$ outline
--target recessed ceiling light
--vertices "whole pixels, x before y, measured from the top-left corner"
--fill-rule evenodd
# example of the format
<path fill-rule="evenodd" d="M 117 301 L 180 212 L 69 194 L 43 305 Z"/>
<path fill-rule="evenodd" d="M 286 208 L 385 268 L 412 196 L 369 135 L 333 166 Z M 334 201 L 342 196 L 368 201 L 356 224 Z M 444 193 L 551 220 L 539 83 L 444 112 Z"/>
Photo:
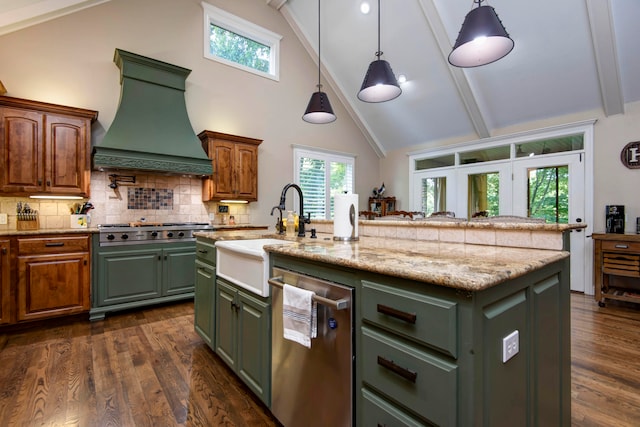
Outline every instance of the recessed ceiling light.
<path fill-rule="evenodd" d="M 367 1 L 363 1 L 360 6 L 360 10 L 362 12 L 360 13 L 367 14 L 370 12 L 370 5 Z"/>
<path fill-rule="evenodd" d="M 407 79 L 406 75 L 402 74 L 399 74 L 397 79 L 399 84 L 402 84 L 406 82 L 407 80 Z"/>

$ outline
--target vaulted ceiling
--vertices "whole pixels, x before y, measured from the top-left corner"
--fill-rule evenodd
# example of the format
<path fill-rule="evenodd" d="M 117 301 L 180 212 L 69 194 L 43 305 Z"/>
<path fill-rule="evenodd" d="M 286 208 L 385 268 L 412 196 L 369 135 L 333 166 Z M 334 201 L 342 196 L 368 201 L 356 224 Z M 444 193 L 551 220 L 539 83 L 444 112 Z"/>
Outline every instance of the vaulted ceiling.
<path fill-rule="evenodd" d="M 396 75 L 404 74 L 407 78 L 399 98 L 384 103 L 372 104 L 359 101 L 356 96 L 368 66 L 377 50 L 377 0 L 368 0 L 372 8 L 367 15 L 359 11 L 362 0 L 322 0 L 321 57 L 324 84 L 331 86 L 379 155 L 384 156 L 387 152 L 429 142 L 470 136 L 475 139 L 492 136 L 497 129 L 558 116 L 601 109 L 607 115 L 624 114 L 626 103 L 640 101 L 640 24 L 640 0 L 542 0 L 532 1 L 496 0 L 483 2 L 494 8 L 515 43 L 514 51 L 497 62 L 476 68 L 462 69 L 449 65 L 447 58 L 466 14 L 475 6 L 473 0 L 381 0 L 381 51 Z M 0 34 L 79 9 L 101 3 L 108 0 L 5 0 L 0 5 Z M 318 4 L 316 0 L 263 0 L 280 11 L 315 60 L 318 46 Z"/>
<path fill-rule="evenodd" d="M 465 16 L 474 5 L 473 0 L 381 0 L 381 49 L 396 75 L 405 74 L 408 80 L 402 86 L 403 93 L 394 100 L 378 104 L 369 104 L 359 101 L 356 96 L 368 67 L 377 49 L 377 0 L 369 0 L 371 11 L 366 15 L 360 12 L 360 0 L 322 0 L 321 58 L 326 77 L 381 153 L 428 142 L 471 135 L 477 138 L 490 137 L 496 129 L 557 116 L 600 109 L 607 115 L 624 114 L 624 104 L 640 100 L 640 25 L 640 0 L 543 0 L 531 1 L 493 0 L 482 4 L 493 6 L 516 45 L 514 50 L 500 61 L 480 67 L 463 70 L 449 65 L 447 59 Z M 318 29 L 318 8 L 316 0 L 279 0 L 279 9 L 313 55 L 317 56 Z"/>

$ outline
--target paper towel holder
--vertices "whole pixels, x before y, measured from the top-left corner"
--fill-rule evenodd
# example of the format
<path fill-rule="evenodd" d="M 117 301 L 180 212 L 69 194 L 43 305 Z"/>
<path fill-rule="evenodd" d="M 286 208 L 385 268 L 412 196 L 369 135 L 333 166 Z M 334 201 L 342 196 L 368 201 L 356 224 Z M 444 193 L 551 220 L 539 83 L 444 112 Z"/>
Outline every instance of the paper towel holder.
<path fill-rule="evenodd" d="M 346 242 L 359 240 L 359 237 L 355 235 L 355 229 L 356 231 L 355 223 L 356 219 L 355 208 L 353 204 L 350 206 L 349 215 L 350 223 L 352 227 L 351 236 L 345 237 L 335 236 L 334 235 L 333 240 Z"/>

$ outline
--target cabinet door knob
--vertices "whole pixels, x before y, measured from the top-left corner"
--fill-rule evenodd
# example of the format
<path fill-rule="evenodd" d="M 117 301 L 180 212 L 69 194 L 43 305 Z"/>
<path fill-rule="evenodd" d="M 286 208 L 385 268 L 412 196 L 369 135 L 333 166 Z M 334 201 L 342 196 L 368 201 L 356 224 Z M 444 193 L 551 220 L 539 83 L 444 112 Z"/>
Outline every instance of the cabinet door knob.
<path fill-rule="evenodd" d="M 1 254 L 6 255 L 7 253 L 7 249 L 3 247 L 0 252 Z"/>
<path fill-rule="evenodd" d="M 51 184 L 50 180 L 47 180 L 46 184 L 49 188 L 51 185 Z"/>

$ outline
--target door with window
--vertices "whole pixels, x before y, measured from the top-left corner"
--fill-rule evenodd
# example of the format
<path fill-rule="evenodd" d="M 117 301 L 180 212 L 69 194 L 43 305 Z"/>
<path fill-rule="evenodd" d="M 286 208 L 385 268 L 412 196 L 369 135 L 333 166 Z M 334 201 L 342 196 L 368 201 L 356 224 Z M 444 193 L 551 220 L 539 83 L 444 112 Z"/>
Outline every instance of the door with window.
<path fill-rule="evenodd" d="M 443 169 L 424 171 L 417 173 L 415 178 L 421 184 L 412 186 L 413 193 L 412 198 L 411 210 L 423 213 L 427 217 L 436 212 L 447 211 L 453 209 L 453 205 L 452 201 L 455 201 L 455 171 L 452 167 L 451 169 Z"/>
<path fill-rule="evenodd" d="M 546 156 L 526 158 L 513 161 L 513 172 L 514 178 L 513 189 L 513 214 L 534 218 L 544 218 L 547 223 L 582 223 L 585 219 L 585 192 L 584 188 L 585 176 L 585 165 L 583 152 L 553 156 Z M 571 291 L 585 292 L 586 276 L 585 272 L 586 260 L 586 233 L 582 230 L 573 230 L 570 234 L 571 266 Z"/>
<path fill-rule="evenodd" d="M 456 216 L 470 219 L 477 216 L 511 215 L 511 205 L 510 201 L 511 191 L 511 166 L 509 162 L 494 162 L 490 164 L 486 163 L 458 168 L 457 188 L 457 209 Z"/>

